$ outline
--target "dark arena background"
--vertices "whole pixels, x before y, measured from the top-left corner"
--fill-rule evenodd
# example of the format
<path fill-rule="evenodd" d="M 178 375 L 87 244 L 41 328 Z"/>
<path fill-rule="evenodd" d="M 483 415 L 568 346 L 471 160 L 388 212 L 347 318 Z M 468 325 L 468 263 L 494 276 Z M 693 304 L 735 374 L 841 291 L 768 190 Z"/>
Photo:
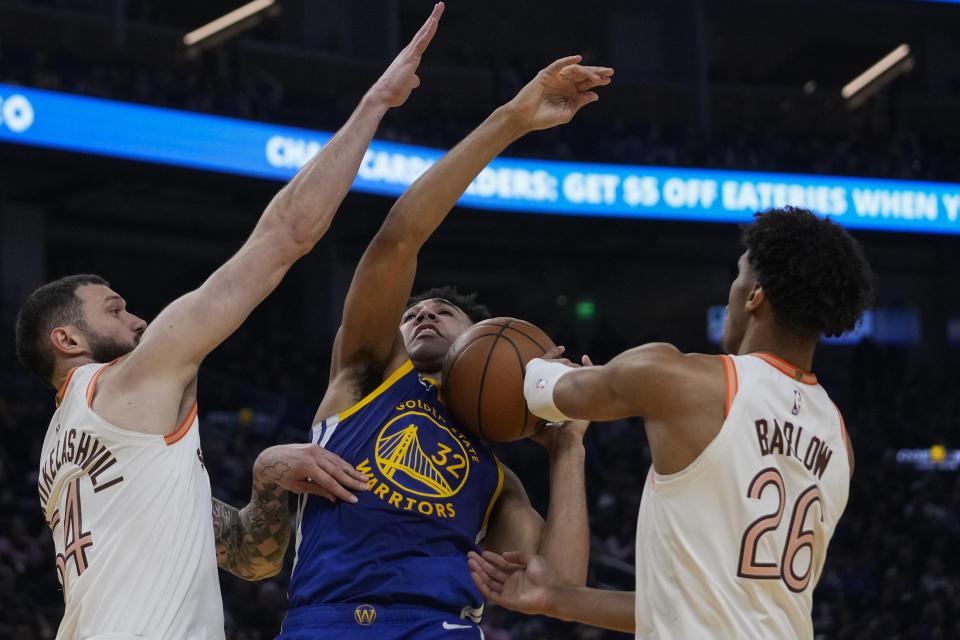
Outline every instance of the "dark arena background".
<path fill-rule="evenodd" d="M 819 347 L 813 368 L 844 413 L 858 459 L 847 510 L 834 536 L 814 601 L 814 633 L 822 639 L 960 639 L 960 441 L 960 219 L 960 4 L 903 0 L 682 0 L 575 2 L 451 0 L 419 71 L 423 86 L 385 118 L 359 179 L 325 237 L 235 334 L 206 360 L 200 375 L 200 411 L 204 456 L 215 496 L 238 507 L 249 500 L 252 460 L 267 445 L 304 440 L 324 387 L 343 296 L 362 250 L 428 150 L 448 149 L 547 62 L 580 52 L 588 63 L 615 67 L 615 81 L 569 125 L 527 136 L 503 154 L 528 163 L 492 166 L 475 187 L 480 200 L 454 210 L 421 253 L 416 290 L 449 283 L 478 292 L 493 313 L 536 322 L 572 353 L 603 362 L 624 349 L 651 340 L 672 342 L 684 351 L 717 352 L 716 333 L 740 251 L 738 223 L 783 197 L 833 216 L 862 242 L 876 273 L 876 299 L 869 317 L 855 334 Z M 236 0 L 0 0 L 0 548 L 0 639 L 52 639 L 63 610 L 50 534 L 40 514 L 36 486 L 40 445 L 54 404 L 53 393 L 18 366 L 13 353 L 13 321 L 21 301 L 39 284 L 72 272 L 94 272 L 106 277 L 138 316 L 152 319 L 165 304 L 198 285 L 241 244 L 272 195 L 310 153 L 310 135 L 335 130 L 433 5 L 415 0 L 284 0 L 218 42 L 186 50 L 183 35 L 242 4 Z M 640 421 L 594 424 L 587 435 L 587 485 L 592 537 L 589 585 L 633 589 L 635 517 L 650 456 Z M 230 640 L 272 639 L 281 626 L 293 544 L 283 572 L 271 580 L 249 583 L 220 572 Z M 488 640 L 627 637 L 488 606 L 484 629 Z M 247 157 L 202 141 L 206 126 L 189 118 L 198 113 L 263 123 L 271 141 Z M 500 455 L 521 477 L 536 507 L 546 511 L 547 455 L 533 442 L 497 446 Z M 904 43 L 910 53 L 848 99 L 841 89 Z M 187 145 L 182 160 L 171 159 L 174 145 Z"/>

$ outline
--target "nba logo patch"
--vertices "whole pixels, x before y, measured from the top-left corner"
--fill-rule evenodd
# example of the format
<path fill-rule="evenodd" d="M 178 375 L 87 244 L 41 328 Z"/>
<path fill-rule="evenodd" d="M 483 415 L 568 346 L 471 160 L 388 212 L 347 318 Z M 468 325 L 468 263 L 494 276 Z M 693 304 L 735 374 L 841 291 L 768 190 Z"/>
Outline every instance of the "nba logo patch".
<path fill-rule="evenodd" d="M 548 380 L 544 378 L 540 377 L 542 378 L 538 378 L 538 381 L 535 387 L 537 389 L 541 390 L 545 388 L 548 382 Z"/>
<path fill-rule="evenodd" d="M 793 405 L 791 410 L 791 414 L 795 416 L 799 414 L 801 403 L 801 394 L 797 389 L 793 389 Z"/>

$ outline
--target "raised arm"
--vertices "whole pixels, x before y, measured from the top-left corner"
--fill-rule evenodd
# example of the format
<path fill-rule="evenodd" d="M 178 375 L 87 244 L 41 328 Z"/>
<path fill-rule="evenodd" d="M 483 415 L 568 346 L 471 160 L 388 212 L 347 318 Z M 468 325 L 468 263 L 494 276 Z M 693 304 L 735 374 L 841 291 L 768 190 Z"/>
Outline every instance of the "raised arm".
<path fill-rule="evenodd" d="M 145 332 L 137 349 L 117 366 L 124 369 L 124 375 L 114 375 L 122 391 L 136 391 L 148 385 L 154 392 L 163 393 L 165 386 L 184 388 L 195 375 L 202 359 L 240 325 L 251 311 L 273 290 L 293 263 L 309 251 L 324 234 L 356 175 L 360 163 L 382 117 L 390 107 L 401 105 L 420 81 L 415 73 L 421 57 L 435 32 L 443 6 L 440 2 L 414 38 L 365 95 L 346 123 L 331 139 L 270 202 L 250 236 L 237 253 L 211 275 L 198 289 L 179 298 L 163 310 Z"/>
<path fill-rule="evenodd" d="M 568 122 L 582 106 L 598 98 L 591 88 L 609 83 L 612 69 L 579 66 L 580 55 L 558 60 L 542 71 L 509 102 L 496 110 L 475 130 L 417 179 L 394 205 L 361 259 L 346 298 L 341 327 L 334 345 L 330 388 L 318 414 L 330 415 L 345 408 L 355 399 L 355 389 L 348 389 L 359 376 L 369 377 L 370 370 L 383 375 L 388 362 L 399 354 L 402 347 L 397 331 L 399 320 L 414 281 L 417 253 L 480 171 L 513 141 L 528 132 Z"/>
<path fill-rule="evenodd" d="M 546 522 L 533 507 L 519 479 L 512 471 L 505 469 L 503 490 L 491 514 L 487 535 L 481 543 L 482 548 L 498 552 L 517 551 L 542 555 L 557 568 L 560 576 L 573 584 L 585 585 L 589 563 L 589 529 L 585 491 L 583 435 L 589 423 L 585 421 L 571 421 L 567 423 L 546 425 L 534 438 L 548 450 L 550 469 L 549 475 L 550 493 Z"/>

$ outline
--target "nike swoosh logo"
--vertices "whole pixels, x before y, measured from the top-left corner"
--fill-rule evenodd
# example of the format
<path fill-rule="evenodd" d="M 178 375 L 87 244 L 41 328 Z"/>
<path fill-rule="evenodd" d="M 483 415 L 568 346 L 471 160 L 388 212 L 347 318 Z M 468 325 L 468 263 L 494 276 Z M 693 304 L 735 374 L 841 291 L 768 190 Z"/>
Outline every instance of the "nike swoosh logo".
<path fill-rule="evenodd" d="M 462 625 L 454 624 L 444 621 L 442 624 L 443 629 L 445 630 L 464 629 L 468 629 L 473 628 L 472 625 Z"/>

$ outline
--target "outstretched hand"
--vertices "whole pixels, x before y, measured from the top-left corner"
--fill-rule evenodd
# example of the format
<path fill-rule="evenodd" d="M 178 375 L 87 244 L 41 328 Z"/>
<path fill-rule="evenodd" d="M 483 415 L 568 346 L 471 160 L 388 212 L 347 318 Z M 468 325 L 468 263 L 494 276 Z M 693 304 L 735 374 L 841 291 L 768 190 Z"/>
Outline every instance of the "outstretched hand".
<path fill-rule="evenodd" d="M 254 482 L 261 484 L 272 484 L 291 492 L 318 495 L 332 501 L 341 500 L 352 503 L 357 502 L 357 498 L 352 492 L 368 490 L 367 477 L 335 454 L 315 443 L 278 445 L 268 448 L 259 455 L 254 465 Z"/>
<path fill-rule="evenodd" d="M 420 85 L 420 80 L 416 72 L 422 56 L 437 30 L 438 22 L 444 10 L 444 2 L 438 2 L 434 7 L 432 13 L 410 42 L 396 57 L 390 65 L 370 90 L 369 94 L 376 99 L 381 100 L 389 107 L 396 107 L 404 104 L 412 91 Z"/>
<path fill-rule="evenodd" d="M 578 64 L 583 56 L 578 55 L 560 58 L 538 73 L 507 105 L 528 131 L 544 129 L 569 122 L 580 108 L 599 99 L 599 95 L 590 89 L 609 84 L 614 71 L 610 67 L 584 66 Z"/>
<path fill-rule="evenodd" d="M 468 563 L 474 583 L 487 601 L 521 613 L 550 615 L 559 590 L 566 586 L 571 586 L 560 578 L 544 557 L 520 552 L 507 552 L 501 555 L 491 551 L 484 551 L 482 556 L 470 550 L 468 554 Z"/>

